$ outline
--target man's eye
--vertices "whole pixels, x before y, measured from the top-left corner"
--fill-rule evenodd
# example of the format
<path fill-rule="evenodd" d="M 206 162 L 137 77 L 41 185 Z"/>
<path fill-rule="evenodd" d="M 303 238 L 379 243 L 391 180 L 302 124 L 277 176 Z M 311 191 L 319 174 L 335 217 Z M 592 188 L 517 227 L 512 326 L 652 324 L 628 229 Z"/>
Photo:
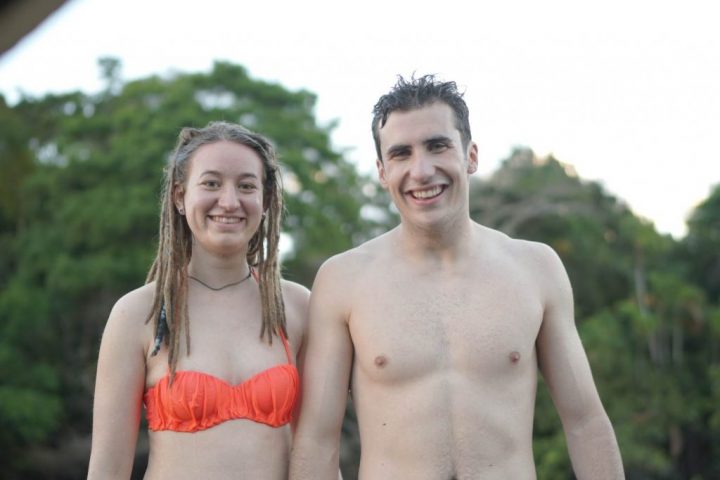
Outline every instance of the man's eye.
<path fill-rule="evenodd" d="M 446 143 L 442 142 L 432 142 L 429 147 L 431 151 L 442 151 L 446 149 L 448 147 Z"/>

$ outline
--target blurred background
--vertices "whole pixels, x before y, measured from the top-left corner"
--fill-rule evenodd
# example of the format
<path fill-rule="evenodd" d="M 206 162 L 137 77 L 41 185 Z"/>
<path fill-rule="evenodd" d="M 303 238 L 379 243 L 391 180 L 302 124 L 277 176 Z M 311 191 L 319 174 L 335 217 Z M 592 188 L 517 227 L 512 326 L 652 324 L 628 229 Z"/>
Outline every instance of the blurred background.
<path fill-rule="evenodd" d="M 634 2 L 581 5 L 577 2 L 506 2 L 469 8 L 463 2 L 365 2 L 349 5 L 319 1 L 295 2 L 139 2 L 13 0 L 0 5 L 0 479 L 72 479 L 85 477 L 89 450 L 95 365 L 100 336 L 111 307 L 122 294 L 142 284 L 156 247 L 161 172 L 180 128 L 220 119 L 239 122 L 274 139 L 281 155 L 287 203 L 282 250 L 285 276 L 310 287 L 318 267 L 327 257 L 392 228 L 398 220 L 374 178 L 374 149 L 369 127 L 372 104 L 395 83 L 396 75 L 435 73 L 466 90 L 474 139 L 480 146 L 481 171 L 473 178 L 470 203 L 473 219 L 517 237 L 546 242 L 560 254 L 573 282 L 578 326 L 603 400 L 616 430 L 628 479 L 720 479 L 720 165 L 717 146 L 720 111 L 720 36 L 711 2 Z M 541 380 L 538 393 L 534 449 L 539 479 L 573 479 L 559 420 Z M 345 479 L 355 479 L 360 449 L 351 403 L 343 429 L 342 463 Z M 145 436 L 139 440 L 136 473 L 141 478 L 148 451 Z"/>

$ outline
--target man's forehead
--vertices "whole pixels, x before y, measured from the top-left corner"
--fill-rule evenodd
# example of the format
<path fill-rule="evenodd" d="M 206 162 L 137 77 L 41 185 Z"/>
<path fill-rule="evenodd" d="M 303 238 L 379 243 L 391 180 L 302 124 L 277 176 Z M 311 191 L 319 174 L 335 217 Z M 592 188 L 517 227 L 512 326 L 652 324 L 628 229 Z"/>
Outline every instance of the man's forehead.
<path fill-rule="evenodd" d="M 446 103 L 436 102 L 422 107 L 409 110 L 396 110 L 389 115 L 385 124 L 379 130 L 381 140 L 392 141 L 397 137 L 410 137 L 419 140 L 440 135 L 450 138 L 460 135 L 456 125 L 454 113 Z"/>

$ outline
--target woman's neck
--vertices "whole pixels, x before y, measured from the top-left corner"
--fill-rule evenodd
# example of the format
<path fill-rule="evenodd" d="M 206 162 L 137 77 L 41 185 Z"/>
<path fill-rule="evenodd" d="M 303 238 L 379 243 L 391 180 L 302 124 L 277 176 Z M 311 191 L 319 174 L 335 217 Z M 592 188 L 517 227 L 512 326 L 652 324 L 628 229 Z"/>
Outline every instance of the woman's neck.
<path fill-rule="evenodd" d="M 201 281 L 211 285 L 224 285 L 244 279 L 249 273 L 250 268 L 247 262 L 245 251 L 239 253 L 231 256 L 217 256 L 201 251 L 193 251 L 188 267 L 188 275 L 192 276 Z"/>

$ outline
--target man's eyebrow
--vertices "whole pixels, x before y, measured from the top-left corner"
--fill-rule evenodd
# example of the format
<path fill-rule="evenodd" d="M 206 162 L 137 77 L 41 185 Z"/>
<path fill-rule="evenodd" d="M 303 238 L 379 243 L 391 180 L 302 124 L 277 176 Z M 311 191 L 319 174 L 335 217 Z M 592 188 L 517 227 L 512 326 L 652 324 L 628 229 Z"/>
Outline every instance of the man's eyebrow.
<path fill-rule="evenodd" d="M 396 154 L 409 149 L 411 145 L 403 144 L 399 144 L 397 145 L 393 145 L 389 147 L 386 151 L 386 155 L 389 156 Z"/>
<path fill-rule="evenodd" d="M 449 145 L 453 143 L 451 138 L 444 135 L 435 135 L 433 136 L 428 138 L 424 140 L 423 141 L 423 145 L 427 146 L 432 144 L 435 143 L 444 143 Z"/>

